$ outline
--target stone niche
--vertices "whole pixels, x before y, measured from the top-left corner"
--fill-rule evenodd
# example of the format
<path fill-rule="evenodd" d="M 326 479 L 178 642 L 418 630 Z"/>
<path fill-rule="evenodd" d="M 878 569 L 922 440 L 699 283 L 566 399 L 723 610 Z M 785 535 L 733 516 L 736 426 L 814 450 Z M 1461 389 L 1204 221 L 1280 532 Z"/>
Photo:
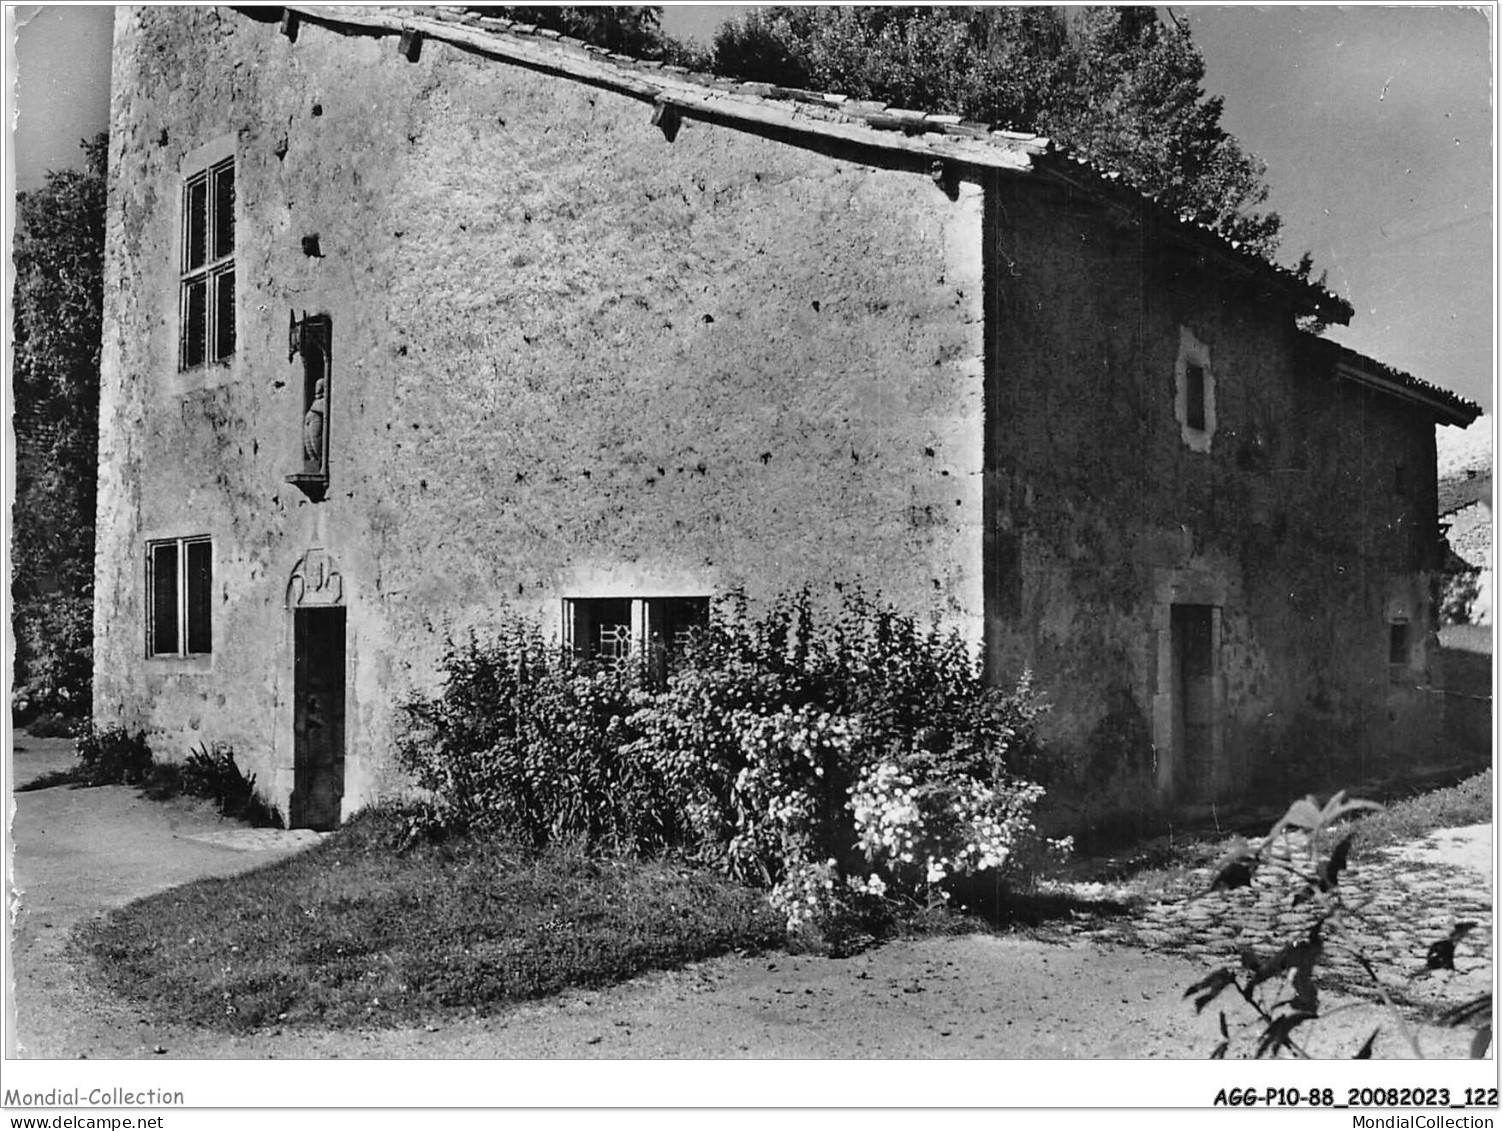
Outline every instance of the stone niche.
<path fill-rule="evenodd" d="M 329 483 L 330 445 L 330 409 L 332 322 L 327 314 L 305 314 L 301 320 L 289 314 L 289 363 L 300 355 L 303 367 L 301 423 L 296 445 L 298 470 L 287 476 L 287 481 L 301 489 L 314 503 L 325 499 Z"/>

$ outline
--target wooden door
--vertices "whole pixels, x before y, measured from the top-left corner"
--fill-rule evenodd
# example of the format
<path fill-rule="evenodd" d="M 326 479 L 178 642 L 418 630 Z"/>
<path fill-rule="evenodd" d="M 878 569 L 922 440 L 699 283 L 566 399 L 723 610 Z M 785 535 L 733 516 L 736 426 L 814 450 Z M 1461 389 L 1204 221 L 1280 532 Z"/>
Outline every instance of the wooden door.
<path fill-rule="evenodd" d="M 325 830 L 339 825 L 344 785 L 345 609 L 340 607 L 294 609 L 294 789 L 290 805 L 291 826 Z"/>
<path fill-rule="evenodd" d="M 1170 609 L 1173 653 L 1176 762 L 1183 770 L 1180 784 L 1183 800 L 1205 800 L 1214 790 L 1215 711 L 1214 686 L 1213 607 L 1208 605 L 1176 605 Z"/>

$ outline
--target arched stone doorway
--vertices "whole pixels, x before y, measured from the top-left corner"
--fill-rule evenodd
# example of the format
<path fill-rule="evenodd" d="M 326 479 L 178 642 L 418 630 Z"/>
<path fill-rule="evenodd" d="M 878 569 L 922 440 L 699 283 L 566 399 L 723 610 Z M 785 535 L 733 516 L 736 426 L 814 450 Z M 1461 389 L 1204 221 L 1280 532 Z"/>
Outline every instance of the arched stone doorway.
<path fill-rule="evenodd" d="M 286 606 L 293 617 L 293 748 L 294 784 L 289 806 L 289 826 L 295 828 L 331 829 L 340 822 L 345 776 L 345 694 L 346 616 L 342 576 L 333 558 L 324 549 L 311 547 L 293 568 L 286 590 Z"/>

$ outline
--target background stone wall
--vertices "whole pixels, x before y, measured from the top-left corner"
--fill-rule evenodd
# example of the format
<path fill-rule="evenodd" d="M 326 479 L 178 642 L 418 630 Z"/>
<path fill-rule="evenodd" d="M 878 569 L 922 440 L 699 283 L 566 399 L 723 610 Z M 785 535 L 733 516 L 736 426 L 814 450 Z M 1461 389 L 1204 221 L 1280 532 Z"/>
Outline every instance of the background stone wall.
<path fill-rule="evenodd" d="M 1260 791 L 1282 798 L 1373 779 L 1435 757 L 1437 681 L 1429 572 L 1436 568 L 1434 420 L 1334 375 L 1328 348 L 1296 331 L 1292 308 L 1221 265 L 1175 249 L 1132 215 L 1112 216 L 1059 190 L 998 178 L 988 203 L 989 323 L 987 594 L 990 659 L 999 672 L 1030 666 L 1052 701 L 1044 775 L 1055 784 L 1061 822 L 1081 830 L 1122 818 L 1144 824 L 1172 801 L 1226 804 Z M 1168 602 L 1219 605 L 1216 689 L 1224 741 L 1210 773 L 1191 787 L 1166 738 Z M 1176 414 L 1176 363 L 1185 331 L 1208 350 L 1216 411 L 1209 451 L 1194 450 Z M 1407 663 L 1389 666 L 1389 622 L 1400 617 L 1411 625 Z"/>

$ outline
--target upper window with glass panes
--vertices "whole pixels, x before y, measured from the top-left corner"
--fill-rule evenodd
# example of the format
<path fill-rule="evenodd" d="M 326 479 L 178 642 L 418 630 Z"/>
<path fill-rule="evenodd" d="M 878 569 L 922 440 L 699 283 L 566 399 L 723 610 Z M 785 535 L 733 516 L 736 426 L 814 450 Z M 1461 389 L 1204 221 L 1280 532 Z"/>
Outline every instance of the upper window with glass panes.
<path fill-rule="evenodd" d="M 228 359 L 235 350 L 235 271 L 234 267 L 235 203 L 235 172 L 233 157 L 188 176 L 184 183 L 180 315 L 181 329 L 179 368 L 185 370 L 210 362 Z"/>

